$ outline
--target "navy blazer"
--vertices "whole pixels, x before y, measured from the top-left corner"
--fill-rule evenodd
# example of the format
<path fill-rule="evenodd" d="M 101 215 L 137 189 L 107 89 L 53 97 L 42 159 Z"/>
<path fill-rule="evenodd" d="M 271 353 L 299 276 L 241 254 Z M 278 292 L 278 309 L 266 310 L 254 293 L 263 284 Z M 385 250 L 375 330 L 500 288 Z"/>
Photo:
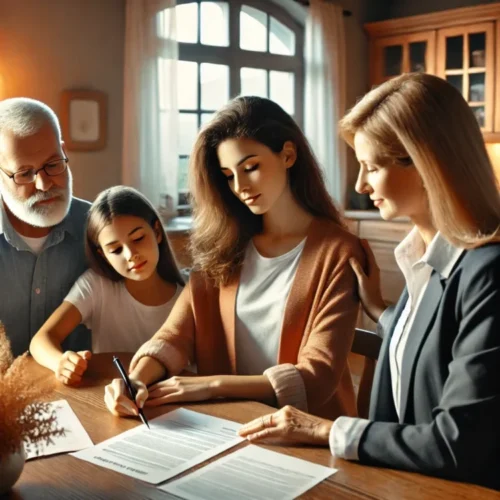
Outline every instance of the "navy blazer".
<path fill-rule="evenodd" d="M 373 384 L 369 417 L 372 422 L 368 425 L 361 438 L 358 452 L 360 461 L 364 463 L 407 470 L 485 485 L 500 490 L 500 244 L 490 244 L 482 247 L 464 252 L 447 279 L 433 271 L 409 334 L 402 361 L 400 418 L 396 412 L 393 398 L 389 360 L 389 345 L 395 326 L 408 298 L 406 289 L 395 307 L 391 326 L 384 336 Z"/>

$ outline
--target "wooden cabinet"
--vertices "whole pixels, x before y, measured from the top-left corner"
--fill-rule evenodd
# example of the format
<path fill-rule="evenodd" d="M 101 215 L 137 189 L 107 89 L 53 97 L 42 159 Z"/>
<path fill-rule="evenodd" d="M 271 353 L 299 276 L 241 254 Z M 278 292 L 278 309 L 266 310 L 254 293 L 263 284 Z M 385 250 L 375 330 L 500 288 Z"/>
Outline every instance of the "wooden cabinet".
<path fill-rule="evenodd" d="M 469 104 L 481 128 L 486 142 L 500 142 L 500 2 L 486 5 L 481 5 L 392 20 L 366 24 L 365 28 L 370 38 L 370 84 L 375 85 L 404 72 L 423 71 L 440 76 L 458 89 Z"/>
<path fill-rule="evenodd" d="M 406 72 L 422 71 L 431 73 L 435 73 L 435 46 L 436 34 L 434 30 L 426 32 L 395 36 L 382 37 L 375 39 L 371 52 L 371 64 L 370 68 L 372 84 L 379 84 L 393 77 Z"/>

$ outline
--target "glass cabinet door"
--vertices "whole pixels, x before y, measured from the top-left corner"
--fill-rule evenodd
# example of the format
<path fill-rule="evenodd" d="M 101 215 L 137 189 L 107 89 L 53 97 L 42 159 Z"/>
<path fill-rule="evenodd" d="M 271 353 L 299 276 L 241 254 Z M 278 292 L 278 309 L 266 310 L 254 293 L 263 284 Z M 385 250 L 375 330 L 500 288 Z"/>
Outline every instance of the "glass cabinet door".
<path fill-rule="evenodd" d="M 379 84 L 393 77 L 403 73 L 419 71 L 431 73 L 435 73 L 435 31 L 431 31 L 405 35 L 379 38 L 375 41 L 374 52 L 372 58 L 372 72 L 371 76 L 372 84 Z"/>
<path fill-rule="evenodd" d="M 494 109 L 493 105 L 494 93 L 494 66 L 493 39 L 494 27 L 493 23 L 483 23 L 462 27 L 440 30 L 438 34 L 438 75 L 446 80 L 461 92 L 471 108 L 482 130 L 488 132 L 493 130 Z"/>
<path fill-rule="evenodd" d="M 428 41 L 417 41 L 409 43 L 409 72 L 429 72 L 429 68 L 427 68 L 427 61 Z"/>
<path fill-rule="evenodd" d="M 387 78 L 401 74 L 403 70 L 403 45 L 400 44 L 396 45 L 388 45 L 383 48 L 383 77 Z"/>

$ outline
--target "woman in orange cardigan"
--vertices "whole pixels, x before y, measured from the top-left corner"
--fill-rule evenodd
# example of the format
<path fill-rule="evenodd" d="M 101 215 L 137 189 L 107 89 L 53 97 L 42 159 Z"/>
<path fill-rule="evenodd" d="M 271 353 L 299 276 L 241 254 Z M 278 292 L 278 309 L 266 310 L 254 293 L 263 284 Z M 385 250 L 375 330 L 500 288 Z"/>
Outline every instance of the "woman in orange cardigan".
<path fill-rule="evenodd" d="M 352 343 L 358 308 L 355 278 L 348 259 L 364 260 L 360 241 L 344 228 L 339 214 L 325 188 L 320 169 L 301 130 L 290 116 L 271 100 L 255 97 L 240 97 L 229 103 L 201 132 L 195 144 L 190 166 L 190 183 L 195 226 L 190 240 L 195 270 L 164 325 L 135 355 L 131 364 L 130 378 L 138 390 L 136 404 L 140 407 L 226 397 L 258 400 L 282 407 L 288 404 L 326 418 L 356 414 L 355 398 L 347 358 Z M 137 415 L 137 406 L 128 399 L 121 380 L 116 379 L 106 388 L 105 401 L 111 412 L 118 415 Z M 191 362 L 196 364 L 198 377 L 177 376 Z"/>

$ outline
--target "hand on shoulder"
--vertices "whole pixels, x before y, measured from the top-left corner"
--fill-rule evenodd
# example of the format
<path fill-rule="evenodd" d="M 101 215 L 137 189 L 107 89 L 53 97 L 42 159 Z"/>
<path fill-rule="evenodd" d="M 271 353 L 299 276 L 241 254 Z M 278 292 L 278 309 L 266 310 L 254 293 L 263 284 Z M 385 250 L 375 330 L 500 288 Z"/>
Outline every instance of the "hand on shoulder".
<path fill-rule="evenodd" d="M 356 276 L 358 284 L 358 292 L 361 302 L 366 313 L 373 321 L 378 322 L 381 315 L 386 308 L 386 305 L 381 295 L 380 274 L 380 270 L 376 262 L 375 257 L 368 242 L 362 239 L 361 242 L 366 258 L 366 273 L 359 261 L 353 257 L 348 260 Z"/>

